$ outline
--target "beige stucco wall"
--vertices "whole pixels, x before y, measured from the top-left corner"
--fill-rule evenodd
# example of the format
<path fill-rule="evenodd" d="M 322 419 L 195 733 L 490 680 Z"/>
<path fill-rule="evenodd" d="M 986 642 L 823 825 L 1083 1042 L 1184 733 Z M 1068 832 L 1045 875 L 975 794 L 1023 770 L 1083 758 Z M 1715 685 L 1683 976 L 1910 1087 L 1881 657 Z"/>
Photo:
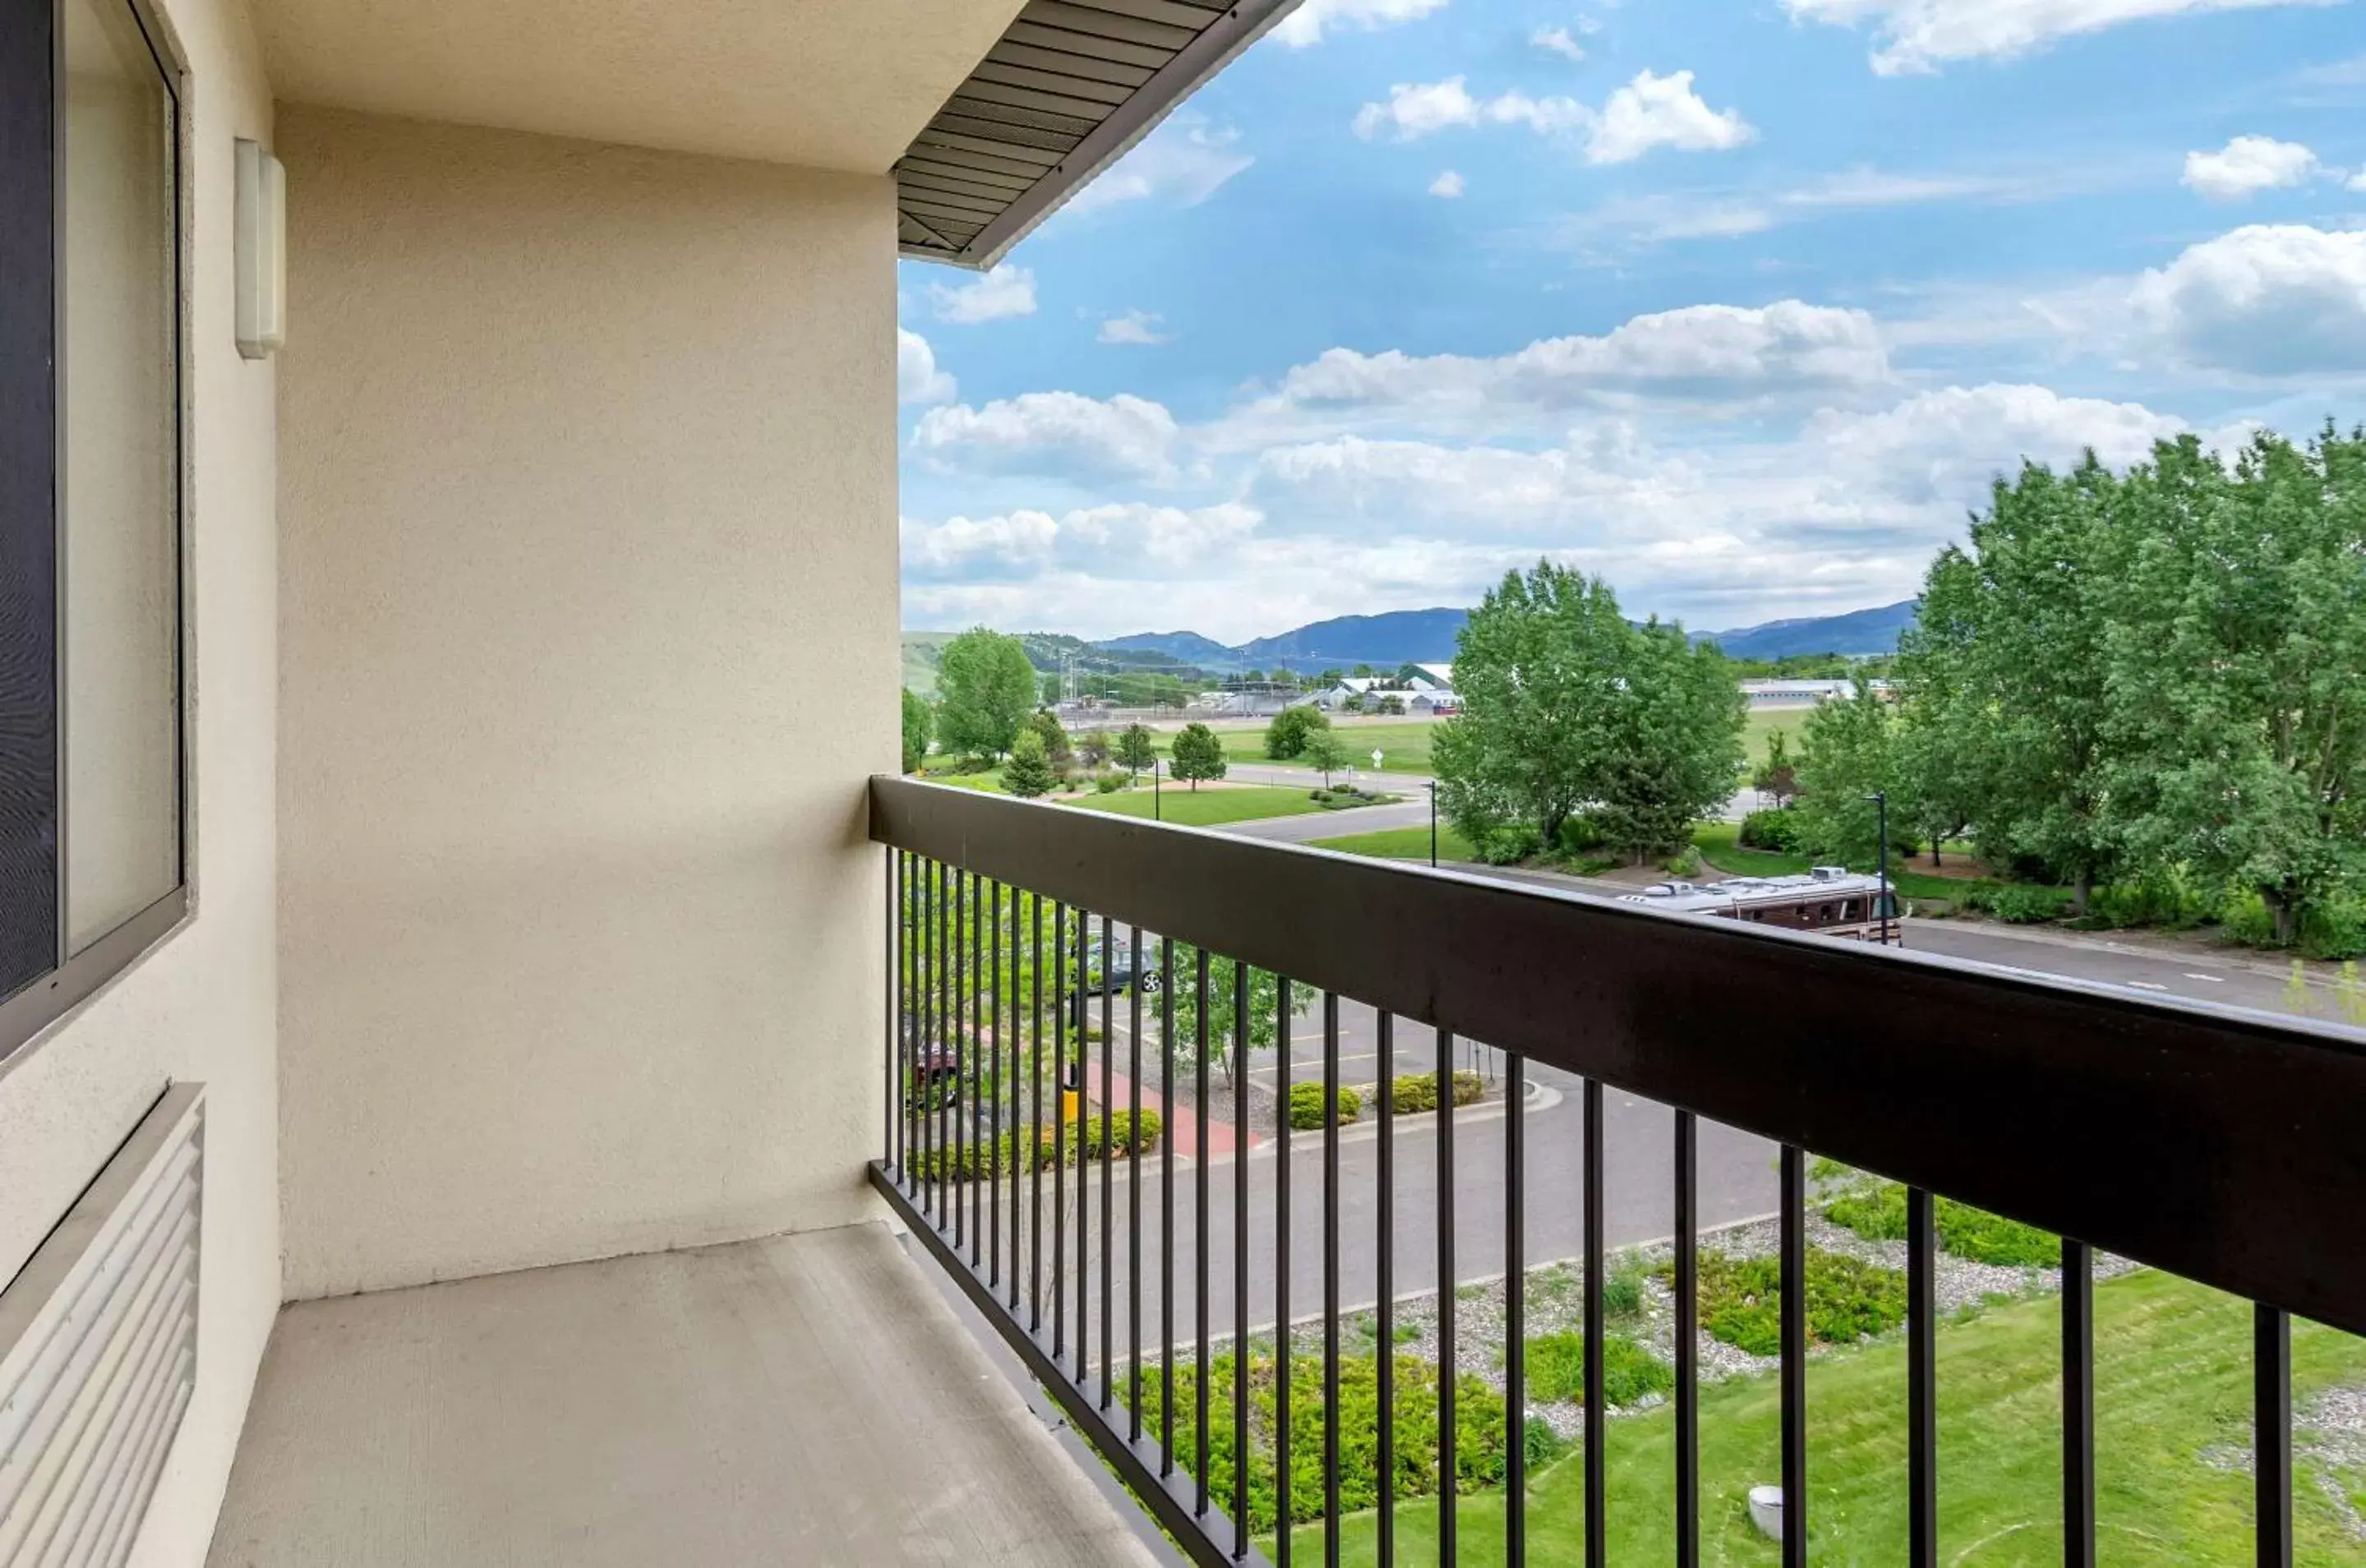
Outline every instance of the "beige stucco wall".
<path fill-rule="evenodd" d="M 291 187 L 289 345 L 281 359 L 280 839 L 283 1214 L 287 1293 L 299 1297 L 840 1223 L 866 1210 L 859 1175 L 878 1120 L 880 862 L 863 845 L 863 778 L 896 754 L 893 198 L 888 181 L 282 106 L 278 137 Z"/>
<path fill-rule="evenodd" d="M 185 519 L 193 917 L 118 980 L 0 1070 L 0 1281 L 12 1275 L 170 1080 L 202 1080 L 209 1088 L 197 1385 L 134 1556 L 142 1565 L 202 1562 L 258 1361 L 280 1296 L 275 1041 L 276 988 L 274 369 L 235 355 L 231 310 L 232 139 L 271 140 L 272 111 L 253 39 L 236 0 L 164 0 L 160 6 L 189 72 L 185 93 L 188 442 Z"/>

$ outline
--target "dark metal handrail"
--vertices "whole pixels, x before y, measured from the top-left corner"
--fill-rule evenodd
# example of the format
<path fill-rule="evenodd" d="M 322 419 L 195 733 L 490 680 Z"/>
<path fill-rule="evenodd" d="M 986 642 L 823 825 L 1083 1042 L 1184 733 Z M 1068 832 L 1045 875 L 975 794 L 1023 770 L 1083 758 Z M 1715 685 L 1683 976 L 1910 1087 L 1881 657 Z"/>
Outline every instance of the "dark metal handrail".
<path fill-rule="evenodd" d="M 2095 1561 L 2092 1258 L 2102 1248 L 2254 1301 L 2258 1562 L 2291 1562 L 2290 1313 L 2366 1333 L 2366 1250 L 2350 1244 L 2366 1190 L 2366 1033 L 1606 900 L 882 777 L 871 785 L 871 838 L 887 847 L 887 1138 L 872 1180 L 1186 1550 L 1201 1563 L 1251 1562 L 1249 1443 L 1235 1442 L 1229 1475 L 1211 1475 L 1209 952 L 1232 958 L 1235 1057 L 1246 1055 L 1251 966 L 1279 978 L 1279 1075 L 1289 1101 L 1292 986 L 1321 998 L 1323 1431 L 1326 1557 L 1340 1545 L 1339 998 L 1373 1005 L 1384 1049 L 1399 1015 L 1436 1029 L 1439 1557 L 1456 1558 L 1452 1050 L 1458 1035 L 1505 1051 L 1505 1487 L 1511 1561 L 1525 1551 L 1523 1065 L 1533 1059 L 1583 1078 L 1585 1562 L 1604 1563 L 1602 1101 L 1606 1084 L 1662 1102 L 1673 1111 L 1678 1565 L 1699 1562 L 1695 1276 L 1698 1117 L 1778 1143 L 1782 1539 L 1786 1568 L 1807 1562 L 1808 1150 L 1906 1183 L 1910 1561 L 1937 1562 L 1934 1192 L 2062 1234 L 2064 1559 Z M 1131 928 L 1131 979 L 1145 976 L 1144 932 L 1158 933 L 1160 1086 L 1171 1113 L 1178 984 L 1199 1003 L 1191 1208 L 1195 1347 L 1175 1340 L 1177 1190 L 1171 1142 L 1160 1145 L 1157 1381 L 1145 1384 L 1140 1145 L 1127 1156 L 1128 1357 L 1113 1357 L 1113 1155 L 1076 1168 L 1072 1291 L 1065 1154 L 1009 1173 L 1007 1258 L 1000 1158 L 976 1168 L 978 1140 L 1001 1137 L 1001 1077 L 1030 1140 L 1045 1125 L 1042 1059 L 1080 1059 L 1095 992 L 1102 1036 L 1100 1104 L 1112 1112 L 1114 922 Z M 1393 1560 L 1391 1108 L 1379 1111 L 1379 1552 Z M 1278 1477 L 1290 1474 L 1288 1114 L 1273 1169 Z M 1233 1160 L 1233 1422 L 1248 1430 L 1251 1176 Z M 1195 1367 L 1193 1442 L 1177 1449 L 1176 1362 Z M 1144 1001 L 1130 987 L 1132 1107 L 1140 1113 Z M 991 1126 L 959 1104 L 963 1051 L 975 1089 L 993 1085 Z M 1290 1493 L 1279 1480 L 1277 1560 L 1290 1562 Z M 1144 1392 L 1163 1390 L 1156 1431 L 1144 1431 Z M 1042 1204 L 1053 1197 L 1047 1304 Z M 1235 1147 L 1246 1148 L 1245 1097 L 1234 1097 Z M 1199 950 L 1191 972 L 1178 974 L 1173 942 Z M 951 1041 L 953 1103 L 938 1089 Z"/>
<path fill-rule="evenodd" d="M 2366 1190 L 2366 1032 L 1725 921 L 1697 920 L 1584 895 L 1470 877 L 892 778 L 872 782 L 872 838 L 1124 921 L 1762 1135 L 1844 1161 L 2353 1332 L 2366 1333 L 2366 1247 L 2352 1245 Z"/>

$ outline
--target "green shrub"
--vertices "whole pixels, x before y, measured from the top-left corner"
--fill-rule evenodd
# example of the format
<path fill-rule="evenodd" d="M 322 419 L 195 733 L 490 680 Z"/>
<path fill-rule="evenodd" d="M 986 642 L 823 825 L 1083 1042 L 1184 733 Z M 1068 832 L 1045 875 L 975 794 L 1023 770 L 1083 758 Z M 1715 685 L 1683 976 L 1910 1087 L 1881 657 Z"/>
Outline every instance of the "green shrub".
<path fill-rule="evenodd" d="M 1383 1096 L 1392 1110 L 1401 1114 L 1418 1114 L 1436 1111 L 1438 1106 L 1437 1081 L 1435 1073 L 1400 1075 L 1390 1080 Z M 1479 1102 L 1484 1096 L 1484 1081 L 1477 1072 L 1459 1071 L 1452 1076 L 1453 1103 L 1459 1107 Z"/>
<path fill-rule="evenodd" d="M 1047 1168 L 1059 1162 L 1059 1143 L 1051 1125 L 1040 1125 L 1006 1132 L 998 1140 L 966 1144 L 958 1149 L 936 1148 L 922 1156 L 916 1151 L 909 1163 L 916 1174 L 963 1180 L 1030 1168 Z M 1066 1164 L 1074 1165 L 1085 1160 L 1155 1150 L 1164 1125 L 1159 1112 L 1144 1109 L 1137 1124 L 1130 1111 L 1119 1111 L 1110 1117 L 1089 1116 L 1066 1129 Z M 1031 1168 L 1027 1161 L 1031 1145 L 1035 1157 Z"/>
<path fill-rule="evenodd" d="M 2059 1267 L 2061 1240 L 2054 1234 L 1941 1196 L 1934 1201 L 1934 1220 L 1942 1250 L 1971 1261 L 2014 1267 Z M 1906 1189 L 1895 1182 L 1877 1182 L 1855 1187 L 1831 1201 L 1823 1210 L 1827 1220 L 1868 1239 L 1902 1240 L 1908 1235 Z"/>
<path fill-rule="evenodd" d="M 1126 787 L 1128 780 L 1124 773 L 1108 771 L 1104 771 L 1095 775 L 1095 784 L 1098 791 L 1102 794 L 1115 793 Z"/>
<path fill-rule="evenodd" d="M 1600 823 L 1590 814 L 1579 813 L 1564 819 L 1556 834 L 1556 848 L 1565 856 L 1582 856 L 1598 852 L 1604 847 L 1604 838 Z"/>
<path fill-rule="evenodd" d="M 1438 1368 L 1425 1358 L 1401 1352 L 1393 1356 L 1392 1495 L 1401 1500 L 1432 1494 L 1436 1486 Z M 1343 1358 L 1339 1363 L 1339 1490 L 1343 1514 L 1369 1509 L 1380 1500 L 1378 1359 L 1376 1354 Z M 1314 1356 L 1295 1356 L 1290 1361 L 1290 1417 L 1293 1438 L 1288 1483 L 1290 1518 L 1298 1524 L 1323 1517 L 1325 1505 L 1324 1362 Z M 1507 1472 L 1505 1406 L 1502 1396 L 1473 1373 L 1456 1377 L 1455 1486 L 1465 1495 L 1500 1484 Z M 1250 1354 L 1250 1528 L 1260 1534 L 1279 1524 L 1276 1446 L 1279 1398 L 1276 1359 L 1270 1349 L 1253 1346 Z M 1214 1356 L 1209 1364 L 1209 1478 L 1227 1502 L 1239 1439 L 1232 1411 L 1234 1352 Z M 1197 1453 L 1197 1369 L 1179 1361 L 1174 1366 L 1175 1453 L 1187 1471 Z M 1121 1394 L 1142 1410 L 1145 1430 L 1161 1422 L 1164 1392 L 1160 1368 L 1146 1364 Z M 1540 1462 L 1535 1437 L 1524 1435 L 1531 1464 Z"/>
<path fill-rule="evenodd" d="M 2006 885 L 1983 891 L 1977 906 L 1986 908 L 1999 919 L 2007 923 L 2028 924 L 2042 923 L 2052 919 L 2061 913 L 2062 907 L 2058 897 L 2047 890 L 2035 887 Z"/>
<path fill-rule="evenodd" d="M 1790 854 L 1802 852 L 1802 832 L 1797 814 L 1788 808 L 1752 811 L 1746 815 L 1740 827 L 1737 842 L 1741 847 Z"/>
<path fill-rule="evenodd" d="M 2227 940 L 2241 945 L 2266 948 L 2282 945 L 2277 939 L 2272 917 L 2257 893 L 2246 891 L 2228 897 L 2221 911 L 2220 925 L 2222 933 Z"/>
<path fill-rule="evenodd" d="M 1639 1315 L 1642 1309 L 1642 1292 L 1643 1270 L 1634 1266 L 1608 1272 L 1603 1282 L 1601 1298 L 1604 1314 L 1611 1318 L 1632 1318 Z"/>
<path fill-rule="evenodd" d="M 1542 1403 L 1577 1402 L 1583 1396 L 1584 1341 L 1581 1332 L 1563 1332 L 1530 1337 L 1527 1347 L 1527 1386 L 1530 1398 Z M 1604 1335 L 1604 1381 L 1606 1404 L 1616 1408 L 1630 1405 L 1653 1393 L 1665 1393 L 1673 1387 L 1673 1369 L 1636 1341 L 1623 1335 Z"/>
<path fill-rule="evenodd" d="M 1495 829 L 1486 833 L 1476 843 L 1477 859 L 1490 865 L 1505 865 L 1517 863 L 1534 858 L 1543 848 L 1540 831 L 1533 825 L 1523 824 Z"/>
<path fill-rule="evenodd" d="M 1701 875 L 1703 863 L 1696 852 L 1687 848 L 1672 856 L 1663 863 L 1664 869 L 1673 877 L 1687 879 Z"/>
<path fill-rule="evenodd" d="M 1808 1336 L 1815 1341 L 1849 1345 L 1865 1335 L 1880 1333 L 1904 1321 L 1907 1288 L 1903 1273 L 1811 1246 L 1807 1250 Z M 1772 1357 L 1780 1351 L 1780 1265 L 1774 1257 L 1738 1259 L 1718 1252 L 1703 1252 L 1698 1256 L 1697 1295 L 1701 1325 L 1717 1338 L 1755 1356 Z M 1653 1270 L 1662 1279 L 1673 1280 L 1673 1264 Z"/>
<path fill-rule="evenodd" d="M 1290 1093 L 1289 1111 L 1290 1126 L 1294 1130 L 1320 1129 L 1324 1123 L 1325 1100 L 1324 1086 L 1317 1081 L 1293 1084 Z M 1355 1122 L 1360 1117 L 1362 1100 L 1360 1092 L 1351 1086 L 1340 1085 L 1336 1087 L 1338 1121 L 1343 1124 Z"/>
<path fill-rule="evenodd" d="M 2330 960 L 2348 960 L 2366 955 L 2366 904 L 2354 900 L 2339 900 L 2305 911 L 2301 923 L 2300 950 L 2310 957 Z"/>
<path fill-rule="evenodd" d="M 1524 1449 L 1527 1470 L 1531 1476 L 1560 1456 L 1570 1447 L 1543 1417 L 1532 1416 L 1527 1419 L 1524 1428 Z"/>
<path fill-rule="evenodd" d="M 2125 929 L 2148 926 L 2188 927 L 2198 922 L 2203 913 L 2203 901 L 2180 875 L 2169 874 L 2146 876 L 2134 883 L 2113 885 L 2096 889 L 2090 897 L 2088 913 L 2072 923 L 2080 929 Z"/>

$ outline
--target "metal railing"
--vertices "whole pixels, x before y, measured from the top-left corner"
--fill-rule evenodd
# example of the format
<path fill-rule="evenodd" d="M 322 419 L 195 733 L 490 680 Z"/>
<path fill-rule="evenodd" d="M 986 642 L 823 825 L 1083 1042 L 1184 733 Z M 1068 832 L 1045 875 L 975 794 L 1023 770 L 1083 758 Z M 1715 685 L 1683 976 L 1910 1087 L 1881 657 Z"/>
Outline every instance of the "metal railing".
<path fill-rule="evenodd" d="M 1581 1079 L 1583 1561 L 1606 1563 L 1604 1093 L 1607 1086 L 1670 1109 L 1676 1561 L 1701 1561 L 1696 1278 L 1701 1123 L 1754 1134 L 1779 1146 L 1780 1541 L 1786 1565 L 1808 1561 L 1808 1151 L 1907 1185 L 1906 1397 L 1910 1562 L 1939 1562 L 1934 1193 L 2061 1235 L 2064 1561 L 2096 1561 L 2092 1259 L 2102 1249 L 2253 1302 L 2257 1562 L 2287 1564 L 2292 1552 L 2290 1314 L 2365 1333 L 2366 1037 L 2355 1032 L 1603 900 L 883 777 L 871 784 L 871 838 L 886 847 L 885 1145 L 872 1180 L 1177 1540 L 1201 1563 L 1256 1562 L 1253 1495 L 1268 1485 L 1275 1559 L 1290 1560 L 1296 1445 L 1321 1444 L 1325 1561 L 1340 1553 L 1343 1240 L 1365 1211 L 1377 1382 L 1377 1558 L 1397 1556 L 1398 1318 L 1408 1274 L 1428 1269 L 1436 1342 L 1436 1559 L 1455 1562 L 1461 1495 L 1455 1311 L 1473 1255 L 1458 1255 L 1458 1177 L 1455 1075 L 1457 1040 L 1482 1040 L 1504 1054 L 1500 1167 L 1504 1313 L 1504 1531 L 1510 1562 L 1526 1560 L 1528 1067 L 1547 1066 Z M 1311 1228 L 1292 1184 L 1293 1032 L 1319 1031 L 1320 1171 L 1320 1432 L 1294 1432 L 1294 1230 Z M 1341 1190 L 1341 1002 L 1369 1005 L 1381 1071 L 1370 1191 Z M 1258 1193 L 1248 1089 L 1211 1122 L 1211 1055 L 1245 1074 L 1264 976 L 1271 976 L 1276 1098 L 1271 1172 Z M 1433 1035 L 1436 1111 L 1422 1138 L 1391 1103 L 1401 1023 Z M 1429 1177 L 1430 1245 L 1403 1247 L 1405 1160 Z M 1097 1090 L 1102 1122 L 1070 1122 L 1064 1095 Z M 1230 1456 L 1211 1452 L 1214 1398 L 1229 1400 Z M 1189 1378 L 1188 1430 L 1178 1450 L 1177 1369 Z M 1145 1094 L 1168 1121 L 1145 1154 Z M 1189 1137 L 1188 1180 L 1178 1188 L 1177 1134 Z"/>

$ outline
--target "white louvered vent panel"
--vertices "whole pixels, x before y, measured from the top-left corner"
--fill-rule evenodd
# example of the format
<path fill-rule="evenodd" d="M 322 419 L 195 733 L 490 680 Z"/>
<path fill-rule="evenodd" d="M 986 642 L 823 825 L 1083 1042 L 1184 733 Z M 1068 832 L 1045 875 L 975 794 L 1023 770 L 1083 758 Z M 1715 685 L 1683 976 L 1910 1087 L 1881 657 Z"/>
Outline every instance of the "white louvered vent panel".
<path fill-rule="evenodd" d="M 182 1084 L 163 1094 L 0 1298 L 0 1568 L 114 1568 L 127 1558 L 194 1385 L 203 1158 L 202 1086 Z"/>

